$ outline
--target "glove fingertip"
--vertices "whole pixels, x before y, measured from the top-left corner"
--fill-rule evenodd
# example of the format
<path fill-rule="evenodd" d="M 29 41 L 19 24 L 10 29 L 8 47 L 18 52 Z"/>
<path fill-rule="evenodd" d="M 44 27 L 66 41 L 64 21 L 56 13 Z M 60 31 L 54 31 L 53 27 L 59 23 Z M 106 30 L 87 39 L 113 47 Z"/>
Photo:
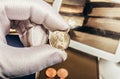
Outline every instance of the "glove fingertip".
<path fill-rule="evenodd" d="M 65 61 L 67 58 L 67 53 L 65 51 L 61 50 L 58 49 L 59 55 L 60 57 L 61 55 L 62 61 Z"/>
<path fill-rule="evenodd" d="M 65 51 L 61 51 L 63 52 L 63 60 L 64 62 L 67 58 L 67 53 Z"/>

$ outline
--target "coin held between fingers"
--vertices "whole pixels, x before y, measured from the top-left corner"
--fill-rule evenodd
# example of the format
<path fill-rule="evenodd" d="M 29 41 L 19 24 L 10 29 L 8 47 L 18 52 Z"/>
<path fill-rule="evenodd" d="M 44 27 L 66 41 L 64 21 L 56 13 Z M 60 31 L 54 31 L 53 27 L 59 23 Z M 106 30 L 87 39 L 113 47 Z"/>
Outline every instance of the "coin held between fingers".
<path fill-rule="evenodd" d="M 52 46 L 59 49 L 64 50 L 67 48 L 68 48 L 70 41 L 70 37 L 68 33 L 67 32 L 59 31 L 54 31 L 56 32 L 52 32 L 49 40 L 51 46 Z"/>

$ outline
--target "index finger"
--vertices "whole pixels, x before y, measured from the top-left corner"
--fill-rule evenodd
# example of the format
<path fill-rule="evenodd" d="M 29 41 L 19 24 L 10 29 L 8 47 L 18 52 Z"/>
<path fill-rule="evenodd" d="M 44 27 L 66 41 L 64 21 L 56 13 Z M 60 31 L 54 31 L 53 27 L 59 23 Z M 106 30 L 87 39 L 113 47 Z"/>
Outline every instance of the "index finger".
<path fill-rule="evenodd" d="M 2 0 L 0 3 L 4 5 L 4 9 L 6 13 L 6 16 L 11 20 L 25 20 L 29 19 L 33 22 L 39 24 L 43 24 L 47 29 L 52 31 L 59 30 L 68 30 L 69 28 L 69 27 L 62 17 L 57 13 L 53 10 L 52 6 L 51 6 L 44 1 L 42 0 L 35 0 L 37 1 L 31 0 L 8 0 L 6 1 Z M 22 4 L 17 4 L 20 3 Z"/>
<path fill-rule="evenodd" d="M 52 31 L 58 30 L 62 30 L 65 31 L 70 29 L 70 27 L 68 25 L 60 15 L 60 14 L 55 12 L 55 10 L 51 7 L 53 6 L 51 6 L 45 2 L 43 1 L 41 5 L 42 5 L 44 10 L 45 14 L 44 20 L 42 24 L 48 29 Z M 31 19 L 35 22 L 38 22 L 34 20 L 37 20 L 37 18 L 33 18 L 35 19 Z M 38 14 L 35 15 L 39 15 L 39 12 L 35 12 Z M 35 9 L 33 10 L 35 11 Z M 37 9 L 36 8 L 36 10 L 37 10 Z M 33 15 L 33 17 L 34 17 L 34 16 Z"/>

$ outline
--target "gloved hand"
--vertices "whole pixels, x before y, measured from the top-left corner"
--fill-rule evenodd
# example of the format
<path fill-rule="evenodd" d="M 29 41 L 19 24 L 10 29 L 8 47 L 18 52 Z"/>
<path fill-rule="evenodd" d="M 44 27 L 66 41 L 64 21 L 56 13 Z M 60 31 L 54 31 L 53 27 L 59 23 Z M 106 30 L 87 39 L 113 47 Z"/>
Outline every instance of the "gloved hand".
<path fill-rule="evenodd" d="M 52 47 L 46 44 L 43 44 L 47 38 L 48 34 L 45 29 L 53 31 L 58 30 L 66 31 L 69 30 L 69 27 L 60 16 L 60 15 L 55 12 L 54 11 L 50 5 L 45 2 L 41 0 L 0 0 L 0 79 L 4 79 L 22 76 L 34 73 L 43 69 L 54 64 L 64 61 L 67 57 L 67 56 L 65 52 L 58 49 Z M 13 27 L 16 28 L 20 36 L 20 38 L 26 47 L 27 46 L 32 46 L 36 45 L 36 42 L 39 42 L 38 46 L 32 47 L 18 48 L 7 45 L 6 39 L 5 38 L 6 34 L 8 34 L 11 27 L 10 24 L 11 24 L 11 20 L 28 20 L 28 19 L 32 22 L 38 24 L 36 25 L 28 25 L 33 27 L 27 27 L 17 26 Z M 39 26 L 42 24 L 44 26 Z M 35 40 L 36 40 L 36 41 L 32 41 Z M 39 35 L 39 39 L 38 37 Z M 37 38 L 37 40 L 35 39 Z M 27 40 L 27 44 L 26 42 Z M 25 29 L 26 28 L 28 29 Z M 32 44 L 34 45 L 31 45 Z"/>

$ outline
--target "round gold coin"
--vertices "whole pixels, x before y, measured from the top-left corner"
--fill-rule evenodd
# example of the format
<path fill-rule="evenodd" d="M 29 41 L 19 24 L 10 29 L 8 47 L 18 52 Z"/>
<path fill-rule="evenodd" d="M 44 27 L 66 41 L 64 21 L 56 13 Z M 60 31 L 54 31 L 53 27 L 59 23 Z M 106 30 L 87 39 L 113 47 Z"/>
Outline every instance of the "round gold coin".
<path fill-rule="evenodd" d="M 62 79 L 66 78 L 68 75 L 68 71 L 64 68 L 60 68 L 59 70 L 58 68 L 57 75 L 57 76 L 61 78 Z"/>
<path fill-rule="evenodd" d="M 46 71 L 46 76 L 49 76 L 47 77 L 52 78 L 56 76 L 56 70 L 53 68 L 48 68 Z"/>
<path fill-rule="evenodd" d="M 49 40 L 51 46 L 52 45 L 54 47 L 59 49 L 64 50 L 67 48 L 68 48 L 70 41 L 70 37 L 68 33 L 67 32 L 59 31 L 54 31 L 56 32 L 52 32 Z"/>

